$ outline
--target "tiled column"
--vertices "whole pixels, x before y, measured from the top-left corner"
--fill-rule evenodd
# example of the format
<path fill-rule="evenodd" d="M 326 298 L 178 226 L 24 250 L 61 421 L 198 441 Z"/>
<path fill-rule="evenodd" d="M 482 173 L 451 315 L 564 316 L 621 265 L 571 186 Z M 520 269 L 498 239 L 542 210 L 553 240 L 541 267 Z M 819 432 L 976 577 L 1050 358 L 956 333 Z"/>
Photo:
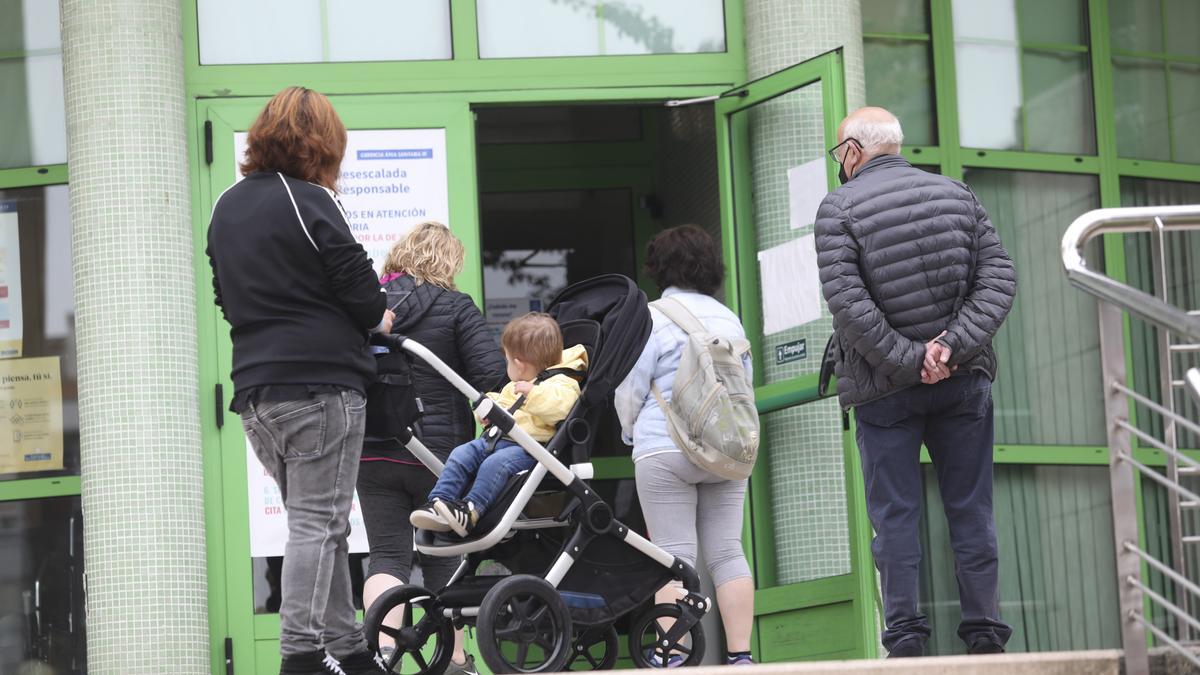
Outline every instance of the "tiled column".
<path fill-rule="evenodd" d="M 770 464 L 773 516 L 778 584 L 785 584 L 850 573 L 850 562 L 841 419 L 836 402 L 831 400 L 770 414 L 764 417 L 764 457 Z M 755 221 L 758 250 L 768 249 L 812 233 L 812 224 L 791 230 L 787 170 L 823 156 L 826 144 L 820 86 L 810 86 L 756 106 L 749 114 Z M 757 79 L 840 46 L 843 50 L 849 110 L 862 106 L 864 83 L 860 6 L 858 0 L 744 0 L 749 77 Z M 759 348 L 764 357 L 767 384 L 818 372 L 823 348 L 831 332 L 831 320 L 822 301 L 823 315 L 816 321 L 766 336 Z M 775 365 L 775 346 L 805 339 L 808 355 L 804 360 Z"/>
<path fill-rule="evenodd" d="M 89 672 L 93 674 L 208 675 L 209 661 L 203 485 L 197 391 L 197 353 L 183 78 L 181 4 L 178 0 L 61 0 L 64 81 L 67 112 L 78 352 Z"/>

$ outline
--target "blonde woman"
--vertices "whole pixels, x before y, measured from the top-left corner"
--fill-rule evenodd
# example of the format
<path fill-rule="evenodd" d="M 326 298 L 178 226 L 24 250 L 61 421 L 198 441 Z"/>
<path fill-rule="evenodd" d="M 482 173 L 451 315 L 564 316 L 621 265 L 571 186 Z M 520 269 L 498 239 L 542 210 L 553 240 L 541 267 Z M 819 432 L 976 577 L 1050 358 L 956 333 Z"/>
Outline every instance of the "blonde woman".
<path fill-rule="evenodd" d="M 464 266 L 464 247 L 445 225 L 433 221 L 421 223 L 391 249 L 380 280 L 388 294 L 387 304 L 395 313 L 392 330 L 424 344 L 479 391 L 492 391 L 505 379 L 506 364 L 493 335 L 472 298 L 456 289 L 454 278 Z M 412 510 L 424 504 L 436 481 L 435 475 L 396 442 L 366 442 L 361 461 L 368 464 L 359 473 L 357 487 L 370 547 L 370 562 L 363 598 L 366 607 L 392 586 L 409 583 L 415 555 L 409 517 Z M 451 450 L 474 436 L 474 421 L 467 401 L 424 361 L 414 359 L 414 386 L 425 407 L 418 434 L 423 443 L 444 461 Z M 448 581 L 459 561 L 454 558 L 420 556 L 424 587 L 437 591 Z M 449 674 L 474 675 L 474 666 L 463 653 L 461 635 L 457 636 Z"/>

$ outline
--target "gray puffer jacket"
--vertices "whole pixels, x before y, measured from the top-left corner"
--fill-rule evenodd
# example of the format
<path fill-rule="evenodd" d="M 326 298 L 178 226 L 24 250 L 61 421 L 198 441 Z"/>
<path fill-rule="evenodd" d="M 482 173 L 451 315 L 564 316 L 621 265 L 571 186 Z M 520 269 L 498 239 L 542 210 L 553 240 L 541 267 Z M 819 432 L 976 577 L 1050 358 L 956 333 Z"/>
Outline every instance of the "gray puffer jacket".
<path fill-rule="evenodd" d="M 961 182 L 915 168 L 899 155 L 884 155 L 871 159 L 852 179 L 824 199 L 817 213 L 815 235 L 822 288 L 834 320 L 839 401 L 846 408 L 868 402 L 919 383 L 926 342 L 947 331 L 940 340 L 952 350 L 950 364 L 959 366 L 957 375 L 981 370 L 994 379 L 996 372 L 996 354 L 990 343 L 1014 303 L 1016 280 L 1012 263 L 975 194 Z"/>

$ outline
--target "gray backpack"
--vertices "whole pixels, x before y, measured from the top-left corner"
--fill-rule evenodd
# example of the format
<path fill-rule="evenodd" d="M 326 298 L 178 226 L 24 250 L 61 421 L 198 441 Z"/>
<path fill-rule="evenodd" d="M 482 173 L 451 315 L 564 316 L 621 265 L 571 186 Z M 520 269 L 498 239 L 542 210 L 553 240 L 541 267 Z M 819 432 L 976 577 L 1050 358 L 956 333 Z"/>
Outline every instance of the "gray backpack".
<path fill-rule="evenodd" d="M 673 298 L 663 298 L 650 304 L 688 334 L 675 378 L 671 400 L 666 402 L 656 385 L 652 390 L 665 415 L 670 437 L 692 463 L 722 478 L 733 480 L 747 479 L 753 469 L 759 444 L 759 419 L 754 399 L 753 387 L 743 364 L 743 358 L 751 349 L 746 339 L 731 339 L 711 334 L 682 303 Z"/>

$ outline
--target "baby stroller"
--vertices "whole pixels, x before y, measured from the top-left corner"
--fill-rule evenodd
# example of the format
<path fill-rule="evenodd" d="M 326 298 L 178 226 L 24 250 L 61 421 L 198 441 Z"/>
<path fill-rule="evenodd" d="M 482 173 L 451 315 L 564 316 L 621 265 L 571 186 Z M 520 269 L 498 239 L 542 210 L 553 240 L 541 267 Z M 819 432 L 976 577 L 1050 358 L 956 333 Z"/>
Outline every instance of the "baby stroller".
<path fill-rule="evenodd" d="M 475 390 L 423 346 L 397 335 L 377 336 L 373 340 L 428 362 L 470 400 L 477 415 L 499 428 L 537 460 L 533 468 L 514 477 L 465 540 L 454 534 L 417 530 L 416 549 L 427 555 L 466 557 L 445 588 L 437 592 L 411 585 L 395 587 L 379 597 L 365 616 L 365 631 L 373 649 L 384 635 L 395 641 L 396 649 L 389 659 L 392 671 L 416 675 L 441 674 L 450 662 L 454 629 L 474 625 L 480 653 L 493 673 L 509 673 L 612 668 L 620 651 L 614 621 L 648 603 L 659 588 L 674 580 L 682 585 L 675 603 L 652 605 L 630 622 L 629 655 L 640 668 L 678 656 L 688 665 L 698 665 L 705 651 L 701 619 L 712 603 L 702 595 L 696 571 L 615 519 L 612 508 L 588 485 L 593 473 L 590 461 L 598 422 L 611 403 L 613 392 L 636 362 L 651 332 L 651 319 L 644 294 L 624 275 L 605 275 L 566 287 L 546 308 L 560 325 L 566 345 L 583 344 L 590 363 L 577 404 L 544 447 L 515 425 L 512 415 Z M 438 475 L 443 466 L 410 431 L 398 437 L 415 456 Z M 512 575 L 482 576 L 475 572 L 488 560 L 502 564 Z M 384 617 L 403 605 L 399 629 L 384 624 Z"/>

